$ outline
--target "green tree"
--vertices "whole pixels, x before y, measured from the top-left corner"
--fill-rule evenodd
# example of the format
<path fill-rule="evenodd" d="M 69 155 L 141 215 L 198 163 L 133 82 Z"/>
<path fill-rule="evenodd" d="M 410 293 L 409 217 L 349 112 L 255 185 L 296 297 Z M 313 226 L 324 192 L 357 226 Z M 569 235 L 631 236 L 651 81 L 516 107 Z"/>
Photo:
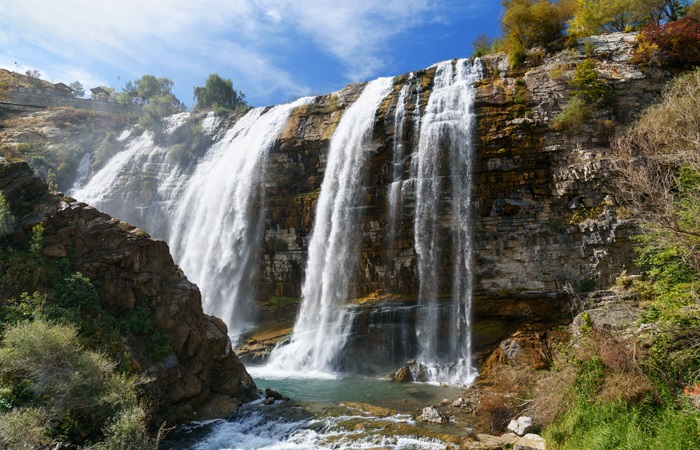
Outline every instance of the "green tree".
<path fill-rule="evenodd" d="M 40 78 L 40 71 L 36 69 L 30 69 L 25 72 L 25 73 L 28 78 L 29 78 L 30 84 L 33 89 L 41 89 L 43 88 L 43 84 Z"/>
<path fill-rule="evenodd" d="M 224 79 L 217 74 L 211 74 L 208 78 L 204 87 L 196 87 L 194 93 L 196 100 L 196 108 L 202 109 L 207 108 L 221 109 L 230 111 L 247 106 L 244 94 L 235 90 L 230 79 Z"/>
<path fill-rule="evenodd" d="M 74 81 L 72 84 L 71 82 L 69 86 L 72 90 L 71 95 L 76 98 L 80 98 L 84 97 L 85 93 L 85 90 L 82 84 L 78 81 Z"/>
<path fill-rule="evenodd" d="M 155 76 L 146 74 L 136 81 L 133 86 L 135 90 L 137 98 L 144 104 L 148 103 L 153 99 L 159 97 L 161 101 L 165 98 L 169 99 L 175 107 L 178 107 L 180 103 L 178 99 L 172 94 L 173 81 L 165 77 L 157 78 Z"/>

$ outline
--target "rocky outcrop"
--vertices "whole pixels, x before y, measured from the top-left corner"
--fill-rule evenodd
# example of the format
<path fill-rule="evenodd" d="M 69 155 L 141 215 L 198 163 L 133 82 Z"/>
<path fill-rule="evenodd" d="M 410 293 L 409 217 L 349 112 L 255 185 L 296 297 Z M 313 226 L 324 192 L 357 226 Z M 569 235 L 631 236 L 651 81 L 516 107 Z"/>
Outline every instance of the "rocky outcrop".
<path fill-rule="evenodd" d="M 151 238 L 143 231 L 73 199 L 49 193 L 46 186 L 25 163 L 0 164 L 0 188 L 16 216 L 16 231 L 7 238 L 15 245 L 27 247 L 33 226 L 40 223 L 44 228 L 43 256 L 51 260 L 67 258 L 73 269 L 88 277 L 96 288 L 101 306 L 115 315 L 126 315 L 138 308 L 147 309 L 156 328 L 165 332 L 170 339 L 170 353 L 162 361 L 153 361 L 135 349 L 132 357 L 151 380 L 143 389 L 157 405 L 155 412 L 159 419 L 175 422 L 229 416 L 240 403 L 257 398 L 255 384 L 232 350 L 225 325 L 220 319 L 203 314 L 199 289 L 188 281 L 173 261 L 166 243 Z M 128 348 L 140 349 L 137 342 L 126 342 Z"/>

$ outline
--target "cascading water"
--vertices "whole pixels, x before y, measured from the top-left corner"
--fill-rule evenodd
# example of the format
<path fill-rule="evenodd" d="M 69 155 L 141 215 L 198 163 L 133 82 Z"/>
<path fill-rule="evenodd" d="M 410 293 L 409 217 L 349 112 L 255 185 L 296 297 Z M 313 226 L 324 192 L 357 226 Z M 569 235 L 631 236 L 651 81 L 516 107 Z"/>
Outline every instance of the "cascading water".
<path fill-rule="evenodd" d="M 129 131 L 125 131 L 115 141 L 124 143 L 125 147 L 106 162 L 102 168 L 95 173 L 87 180 L 78 178 L 68 194 L 112 215 L 146 229 L 151 235 L 167 240 L 167 234 L 172 208 L 181 191 L 186 176 L 178 165 L 169 158 L 169 149 L 156 144 L 152 131 L 146 131 L 131 139 Z M 164 125 L 170 134 L 184 124 L 190 114 L 185 112 L 164 118 Z M 94 159 L 93 155 L 87 153 L 83 160 Z"/>
<path fill-rule="evenodd" d="M 94 158 L 92 153 L 86 153 L 81 159 L 77 171 L 75 180 L 73 184 L 74 188 L 80 188 L 85 185 L 89 178 L 91 166 Z"/>
<path fill-rule="evenodd" d="M 400 210 L 400 197 L 404 165 L 405 152 L 403 140 L 403 136 L 406 112 L 405 106 L 407 94 L 412 80 L 415 78 L 412 72 L 408 81 L 402 88 L 398 97 L 395 109 L 394 122 L 395 126 L 393 152 L 391 167 L 391 182 L 388 187 L 388 218 L 387 223 L 388 229 L 388 245 L 392 245 L 395 240 L 396 234 L 397 221 Z"/>
<path fill-rule="evenodd" d="M 253 318 L 252 304 L 254 297 L 253 279 L 256 272 L 264 211 L 262 200 L 268 154 L 282 131 L 292 110 L 297 107 L 311 102 L 314 98 L 304 98 L 292 103 L 268 108 L 259 108 L 252 110 L 239 120 L 209 151 L 190 178 L 174 213 L 168 239 L 176 260 L 190 279 L 198 285 L 203 294 L 203 302 L 206 311 L 223 319 L 227 325 L 234 344 L 239 335 L 249 327 Z"/>
<path fill-rule="evenodd" d="M 471 341 L 470 330 L 471 320 L 472 248 L 470 226 L 471 179 L 473 154 L 474 104 L 474 90 L 471 84 L 481 77 L 482 70 L 481 61 L 463 60 L 441 62 L 437 65 L 433 88 L 423 116 L 417 153 L 414 157 L 416 207 L 415 211 L 414 234 L 419 280 L 419 311 L 416 332 L 419 346 L 418 359 L 426 370 L 429 381 L 456 384 L 470 383 L 477 374 L 471 363 Z M 447 279 L 451 280 L 451 293 L 443 292 L 444 279 L 438 271 L 445 256 L 445 234 L 452 236 L 452 272 Z M 443 211 L 449 208 L 451 222 L 445 224 Z M 446 321 L 450 324 L 446 329 L 440 329 L 440 324 Z M 451 193 L 451 201 L 444 198 L 445 193 Z"/>
<path fill-rule="evenodd" d="M 331 140 L 327 163 L 316 212 L 313 232 L 310 241 L 306 277 L 302 289 L 302 303 L 290 344 L 273 350 L 268 368 L 296 371 L 332 372 L 334 361 L 346 340 L 350 325 L 347 301 L 350 294 L 350 283 L 356 267 L 360 242 L 359 223 L 359 209 L 362 205 L 362 193 L 359 188 L 369 143 L 373 129 L 375 113 L 381 102 L 388 94 L 392 85 L 392 78 L 382 78 L 368 83 L 357 101 L 346 110 Z"/>

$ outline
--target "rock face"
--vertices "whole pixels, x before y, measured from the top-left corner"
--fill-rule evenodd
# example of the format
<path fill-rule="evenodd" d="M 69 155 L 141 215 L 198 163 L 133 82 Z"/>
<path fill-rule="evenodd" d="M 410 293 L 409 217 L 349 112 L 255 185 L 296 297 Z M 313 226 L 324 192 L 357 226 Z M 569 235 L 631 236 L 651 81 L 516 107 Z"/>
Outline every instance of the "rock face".
<path fill-rule="evenodd" d="M 55 259 L 69 257 L 72 267 L 89 278 L 97 290 L 102 307 L 116 314 L 140 308 L 148 309 L 156 328 L 170 336 L 171 353 L 163 360 L 154 364 L 142 355 L 132 355 L 152 380 L 143 388 L 157 403 L 156 413 L 159 419 L 173 422 L 229 416 L 240 403 L 257 398 L 256 386 L 232 350 L 225 325 L 221 320 L 203 313 L 199 289 L 189 282 L 174 263 L 165 242 L 152 239 L 143 231 L 109 216 L 83 203 L 48 193 L 47 187 L 25 163 L 0 164 L 0 188 L 14 211 L 25 212 L 17 221 L 16 232 L 9 237 L 16 243 L 26 242 L 33 226 L 40 222 L 44 228 L 44 256 Z"/>
<path fill-rule="evenodd" d="M 579 46 L 545 58 L 534 51 L 519 70 L 510 70 L 505 54 L 484 57 L 484 79 L 475 84 L 476 129 L 473 186 L 474 350 L 494 349 L 502 339 L 523 328 L 548 329 L 554 322 L 568 322 L 569 297 L 563 293 L 570 287 L 581 290 L 603 289 L 611 285 L 619 273 L 632 270 L 634 255 L 627 239 L 636 231 L 617 215 L 609 161 L 610 141 L 616 129 L 630 123 L 641 109 L 656 99 L 669 75 L 631 64 L 635 36 L 620 33 L 581 40 Z M 355 323 L 340 369 L 379 373 L 402 366 L 415 352 L 416 336 L 406 332 L 416 320 L 419 276 L 414 241 L 415 194 L 411 192 L 410 167 L 418 149 L 419 118 L 431 93 L 436 71 L 434 67 L 394 78 L 394 87 L 377 111 L 372 142 L 368 148 L 362 183 L 357 188 L 365 198 L 361 216 L 362 242 L 350 291 Z M 331 137 L 346 108 L 358 98 L 364 85 L 355 84 L 294 110 L 268 158 L 264 193 L 257 208 L 265 213 L 255 295 L 261 327 L 243 340 L 251 358 L 262 358 L 275 343 L 284 341 L 298 308 L 311 231 Z M 151 222 L 163 222 L 170 204 L 159 206 L 155 173 L 161 164 L 136 164 L 116 181 L 112 195 L 104 201 L 116 215 L 153 230 Z M 592 58 L 611 95 L 611 102 L 600 107 L 582 127 L 554 130 L 552 120 L 570 97 L 569 83 L 579 62 Z M 402 179 L 406 186 L 394 232 L 390 232 L 388 185 L 394 180 L 394 147 L 399 142 L 404 148 Z M 438 297 L 449 297 L 451 286 L 451 214 L 446 207 L 440 217 L 444 266 L 438 267 Z M 405 86 L 404 124 L 396 124 L 398 99 Z M 439 203 L 449 204 L 452 195 L 447 189 Z M 437 163 L 449 176 L 449 159 Z M 385 350 L 396 342 L 403 342 L 392 355 Z M 138 215 L 156 210 L 155 221 Z M 279 299 L 293 300 L 278 308 Z M 174 170 L 167 160 L 162 165 Z"/>

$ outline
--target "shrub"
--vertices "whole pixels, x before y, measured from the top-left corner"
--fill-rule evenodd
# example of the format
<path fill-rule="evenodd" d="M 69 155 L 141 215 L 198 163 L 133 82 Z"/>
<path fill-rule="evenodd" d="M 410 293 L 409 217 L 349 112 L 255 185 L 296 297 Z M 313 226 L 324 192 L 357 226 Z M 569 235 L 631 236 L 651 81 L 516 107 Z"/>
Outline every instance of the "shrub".
<path fill-rule="evenodd" d="M 554 130 L 565 130 L 576 131 L 581 129 L 588 121 L 592 112 L 590 107 L 581 97 L 571 97 L 563 107 L 561 112 L 552 119 L 551 126 Z"/>
<path fill-rule="evenodd" d="M 0 191 L 0 238 L 4 237 L 12 232 L 14 228 L 14 217 L 6 200 L 4 195 Z"/>
<path fill-rule="evenodd" d="M 20 322 L 5 329 L 0 350 L 0 369 L 4 377 L 17 380 L 30 379 L 33 397 L 42 403 L 50 413 L 54 422 L 59 424 L 57 432 L 67 435 L 67 439 L 81 441 L 97 436 L 112 417 L 120 411 L 136 407 L 138 403 L 135 388 L 142 380 L 136 377 L 114 373 L 115 365 L 101 354 L 84 349 L 79 341 L 76 328 L 71 325 L 54 325 L 41 318 L 31 321 Z"/>
<path fill-rule="evenodd" d="M 686 17 L 675 21 L 669 22 L 661 26 L 655 23 L 650 24 L 642 33 L 639 38 L 640 46 L 637 51 L 635 61 L 640 62 L 648 61 L 650 57 L 653 62 L 666 66 L 683 69 L 689 69 L 700 64 L 700 20 L 693 17 Z"/>
<path fill-rule="evenodd" d="M 48 415 L 45 410 L 38 408 L 20 408 L 0 415 L 0 448 L 20 450 L 31 450 L 39 448 L 47 448 L 51 441 L 45 434 L 48 424 Z"/>
<path fill-rule="evenodd" d="M 156 450 L 158 447 L 158 438 L 152 438 L 145 427 L 146 419 L 146 414 L 142 407 L 136 406 L 131 408 L 122 410 L 108 425 L 105 430 L 105 440 L 90 448 L 92 450 Z"/>
<path fill-rule="evenodd" d="M 563 1 L 555 2 L 548 0 L 503 0 L 502 4 L 506 8 L 501 21 L 501 27 L 504 34 L 501 44 L 503 48 L 508 54 L 511 67 L 517 67 L 525 58 L 528 49 L 538 46 L 545 46 L 561 37 L 566 23 L 571 14 L 570 2 Z"/>
<path fill-rule="evenodd" d="M 571 97 L 563 107 L 561 112 L 552 120 L 551 125 L 553 129 L 575 131 L 579 130 L 589 119 L 595 105 L 603 101 L 607 94 L 607 88 L 604 81 L 600 77 L 593 59 L 588 58 L 577 65 L 569 85 L 572 89 Z"/>
<path fill-rule="evenodd" d="M 573 96 L 583 99 L 588 104 L 592 104 L 600 100 L 605 96 L 607 89 L 604 81 L 601 79 L 596 67 L 595 61 L 591 58 L 587 58 L 577 65 L 569 85 L 573 88 Z"/>

